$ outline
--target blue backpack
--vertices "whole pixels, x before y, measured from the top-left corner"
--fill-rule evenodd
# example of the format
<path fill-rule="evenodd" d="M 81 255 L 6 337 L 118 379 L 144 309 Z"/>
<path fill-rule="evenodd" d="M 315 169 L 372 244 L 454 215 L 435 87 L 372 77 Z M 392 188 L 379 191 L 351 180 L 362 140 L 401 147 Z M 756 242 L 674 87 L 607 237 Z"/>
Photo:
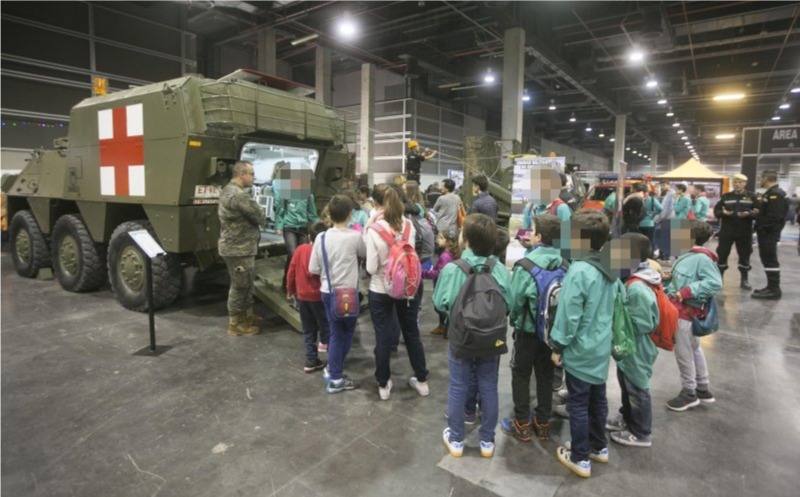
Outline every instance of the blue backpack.
<path fill-rule="evenodd" d="M 544 343 L 549 345 L 549 336 L 555 319 L 561 285 L 569 266 L 567 259 L 562 259 L 562 265 L 552 271 L 538 266 L 526 256 L 515 263 L 529 273 L 536 283 L 538 298 L 536 315 L 532 317 L 535 319 L 535 331 L 538 338 Z M 527 311 L 523 318 L 523 324 L 528 315 Z M 525 304 L 527 310 L 529 306 L 527 300 Z"/>

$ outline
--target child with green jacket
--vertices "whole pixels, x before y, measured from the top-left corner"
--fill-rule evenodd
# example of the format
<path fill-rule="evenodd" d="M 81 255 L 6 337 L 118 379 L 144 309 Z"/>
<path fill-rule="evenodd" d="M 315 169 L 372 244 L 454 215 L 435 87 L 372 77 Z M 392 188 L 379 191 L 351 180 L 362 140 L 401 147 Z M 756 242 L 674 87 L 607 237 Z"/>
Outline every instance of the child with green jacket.
<path fill-rule="evenodd" d="M 563 359 L 568 392 L 567 405 L 572 440 L 570 444 L 558 447 L 556 454 L 559 461 L 579 476 L 587 478 L 591 475 L 591 460 L 604 463 L 608 461 L 608 453 L 605 426 L 607 414 L 606 383 L 611 353 L 612 326 L 614 302 L 618 284 L 607 265 L 603 264 L 599 252 L 608 239 L 609 225 L 607 217 L 600 212 L 582 211 L 574 216 L 572 222 L 573 250 L 576 256 L 563 281 L 555 320 L 550 337 L 554 363 Z"/>
<path fill-rule="evenodd" d="M 657 355 L 657 349 L 650 335 L 659 324 L 660 315 L 655 293 L 651 286 L 661 286 L 662 278 L 660 272 L 652 268 L 648 260 L 653 255 L 649 239 L 641 233 L 627 233 L 621 236 L 626 251 L 630 250 L 630 259 L 633 265 L 631 275 L 627 278 L 626 285 L 627 295 L 626 306 L 635 329 L 635 347 L 632 354 L 617 362 L 617 375 L 622 396 L 622 405 L 618 416 L 607 422 L 606 427 L 610 432 L 610 438 L 619 444 L 638 447 L 651 447 L 652 413 L 652 405 L 650 391 L 650 380 Z"/>
<path fill-rule="evenodd" d="M 514 330 L 514 344 L 511 361 L 512 379 L 512 393 L 514 405 L 514 416 L 501 420 L 501 427 L 504 432 L 522 442 L 531 442 L 532 429 L 540 440 L 549 439 L 550 419 L 552 407 L 552 388 L 554 376 L 554 365 L 551 360 L 552 351 L 546 343 L 539 338 L 536 331 L 537 324 L 539 289 L 536 281 L 530 272 L 519 262 L 513 268 L 510 295 L 510 320 Z M 531 235 L 534 248 L 524 256 L 536 267 L 550 271 L 556 270 L 564 264 L 560 250 L 553 245 L 560 238 L 561 220 L 552 214 L 542 214 L 533 219 L 534 231 Z M 535 409 L 535 415 L 531 417 L 530 398 L 530 384 L 531 374 L 535 374 L 537 405 Z"/>
<path fill-rule="evenodd" d="M 495 447 L 494 440 L 499 408 L 498 381 L 499 355 L 474 358 L 459 357 L 454 351 L 455 344 L 451 342 L 448 348 L 449 381 L 447 415 L 448 425 L 443 432 L 443 442 L 452 456 L 461 457 L 463 453 L 465 432 L 464 427 L 465 407 L 471 394 L 470 388 L 476 377 L 480 401 L 480 445 L 481 455 L 488 458 L 493 456 Z M 509 275 L 504 265 L 493 256 L 497 234 L 495 222 L 485 214 L 471 214 L 466 217 L 461 233 L 463 250 L 460 259 L 472 267 L 488 265 L 493 258 L 491 275 L 500 287 L 507 307 L 509 291 Z M 454 261 L 442 268 L 432 299 L 436 310 L 449 315 L 462 287 L 467 280 L 467 275 Z"/>
<path fill-rule="evenodd" d="M 680 374 L 682 390 L 679 395 L 667 402 L 667 406 L 670 410 L 681 412 L 703 403 L 713 403 L 715 399 L 709 388 L 709 375 L 706 360 L 698 338 L 692 334 L 692 320 L 705 314 L 709 301 L 722 289 L 722 280 L 717 264 L 717 254 L 702 246 L 710 239 L 712 232 L 711 227 L 704 221 L 693 221 L 689 232 L 694 246 L 678 258 L 672 267 L 671 280 L 665 290 L 674 300 L 679 312 L 678 329 L 676 333 L 674 353 Z"/>

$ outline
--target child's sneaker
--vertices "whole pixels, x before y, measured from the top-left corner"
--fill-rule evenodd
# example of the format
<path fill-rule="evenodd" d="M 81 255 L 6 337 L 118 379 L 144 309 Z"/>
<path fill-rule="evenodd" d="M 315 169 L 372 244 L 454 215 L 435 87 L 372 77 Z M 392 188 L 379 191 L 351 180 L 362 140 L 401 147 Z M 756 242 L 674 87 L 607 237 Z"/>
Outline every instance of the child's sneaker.
<path fill-rule="evenodd" d="M 571 461 L 570 457 L 571 451 L 565 447 L 558 447 L 556 451 L 557 459 L 565 466 L 579 476 L 585 478 L 589 478 L 591 475 L 591 462 L 587 460 L 576 462 Z"/>
<path fill-rule="evenodd" d="M 531 425 L 539 440 L 544 441 L 549 440 L 550 427 L 550 423 L 547 421 L 540 421 L 534 416 L 532 420 Z"/>
<path fill-rule="evenodd" d="M 426 397 L 430 395 L 429 387 L 427 382 L 421 382 L 415 377 L 411 377 L 409 380 L 409 385 L 416 390 L 419 395 L 423 397 Z"/>
<path fill-rule="evenodd" d="M 480 448 L 481 456 L 485 458 L 489 458 L 493 457 L 495 449 L 495 445 L 493 442 L 481 441 L 480 444 Z"/>
<path fill-rule="evenodd" d="M 714 403 L 715 399 L 713 395 L 708 388 L 709 387 L 701 388 L 698 384 L 698 388 L 696 390 L 696 395 L 700 402 L 705 403 Z"/>
<path fill-rule="evenodd" d="M 521 442 L 528 443 L 532 441 L 530 423 L 521 423 L 514 417 L 511 418 L 503 418 L 500 423 L 503 432 Z"/>
<path fill-rule="evenodd" d="M 613 432 L 617 432 L 625 430 L 627 426 L 621 413 L 618 413 L 615 417 L 607 420 L 605 426 L 606 430 Z"/>
<path fill-rule="evenodd" d="M 317 349 L 318 353 L 327 353 L 328 349 L 328 344 L 320 342 L 319 342 L 317 346 Z"/>
<path fill-rule="evenodd" d="M 601 463 L 608 463 L 609 459 L 609 452 L 607 447 L 598 451 L 590 450 L 589 458 L 594 461 Z M 566 441 L 564 446 L 567 450 L 571 450 L 571 441 Z"/>
<path fill-rule="evenodd" d="M 563 418 L 569 418 L 569 414 L 568 413 L 566 404 L 561 404 L 553 406 L 552 410 L 553 414 Z"/>
<path fill-rule="evenodd" d="M 682 389 L 678 396 L 672 399 L 667 402 L 667 407 L 671 410 L 679 412 L 685 411 L 700 404 L 700 401 L 694 392 L 688 390 Z"/>
<path fill-rule="evenodd" d="M 628 446 L 639 447 L 652 447 L 652 442 L 649 437 L 644 437 L 640 438 L 636 436 L 628 431 L 620 431 L 610 433 L 610 438 L 617 443 Z"/>
<path fill-rule="evenodd" d="M 320 370 L 326 367 L 326 363 L 320 360 L 321 359 L 317 359 L 313 361 L 306 361 L 304 368 L 304 373 L 312 373 L 316 371 Z"/>
<path fill-rule="evenodd" d="M 392 388 L 392 382 L 390 378 L 387 382 L 386 386 L 382 387 L 379 384 L 378 388 L 379 398 L 384 401 L 389 400 Z"/>
<path fill-rule="evenodd" d="M 353 390 L 357 388 L 355 382 L 346 376 L 344 376 L 338 380 L 330 380 L 327 385 L 326 389 L 329 394 L 333 394 L 341 392 L 347 390 Z"/>
<path fill-rule="evenodd" d="M 325 384 L 327 385 L 327 384 L 330 380 L 330 374 L 328 369 L 326 365 L 323 369 L 323 372 L 322 377 Z"/>
<path fill-rule="evenodd" d="M 450 428 L 446 427 L 443 432 L 443 441 L 449 452 L 451 456 L 456 457 L 461 457 L 463 454 L 464 445 L 463 442 L 457 441 L 452 441 L 450 438 Z"/>

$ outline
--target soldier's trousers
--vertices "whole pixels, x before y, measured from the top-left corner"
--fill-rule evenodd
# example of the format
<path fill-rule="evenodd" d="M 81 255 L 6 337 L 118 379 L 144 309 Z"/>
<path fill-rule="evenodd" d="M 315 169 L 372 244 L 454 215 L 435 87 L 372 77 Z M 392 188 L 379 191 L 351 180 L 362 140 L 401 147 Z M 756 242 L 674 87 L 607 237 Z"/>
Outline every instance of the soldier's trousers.
<path fill-rule="evenodd" d="M 721 272 L 724 272 L 728 267 L 727 261 L 733 245 L 735 244 L 739 260 L 738 269 L 743 272 L 747 272 L 751 269 L 750 262 L 750 257 L 752 253 L 752 233 L 736 234 L 720 233 L 717 250 L 718 260 L 718 266 Z"/>
<path fill-rule="evenodd" d="M 778 288 L 780 284 L 780 267 L 778 259 L 777 246 L 780 239 L 781 228 L 779 229 L 774 228 L 757 230 L 757 234 L 759 250 L 759 255 L 767 277 L 768 285 L 771 288 Z"/>
<path fill-rule="evenodd" d="M 244 313 L 253 305 L 253 290 L 255 274 L 255 256 L 223 257 L 227 267 L 230 280 L 230 285 L 227 304 L 229 315 L 235 315 Z"/>

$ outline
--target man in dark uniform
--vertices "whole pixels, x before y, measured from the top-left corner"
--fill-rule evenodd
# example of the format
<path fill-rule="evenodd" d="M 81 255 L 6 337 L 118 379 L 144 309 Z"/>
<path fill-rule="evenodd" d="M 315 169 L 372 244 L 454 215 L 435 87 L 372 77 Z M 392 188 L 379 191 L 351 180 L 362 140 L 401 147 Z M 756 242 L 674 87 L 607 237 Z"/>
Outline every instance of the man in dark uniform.
<path fill-rule="evenodd" d="M 425 149 L 424 151 L 420 151 L 418 142 L 415 140 L 409 140 L 407 145 L 408 151 L 406 158 L 406 181 L 416 181 L 419 185 L 420 181 L 421 162 L 432 158 L 436 155 L 436 151 Z"/>
<path fill-rule="evenodd" d="M 723 194 L 714 207 L 714 216 L 720 220 L 719 243 L 717 248 L 718 266 L 722 277 L 728 266 L 727 261 L 733 244 L 735 244 L 739 260 L 738 267 L 741 275 L 740 288 L 747 290 L 752 289 L 748 281 L 748 273 L 751 268 L 749 261 L 752 253 L 752 243 L 753 221 L 758 214 L 757 198 L 754 193 L 745 190 L 748 178 L 742 174 L 736 174 L 733 178 L 734 190 Z"/>
<path fill-rule="evenodd" d="M 777 173 L 773 171 L 764 171 L 761 178 L 761 186 L 767 189 L 761 198 L 758 216 L 756 220 L 756 230 L 759 247 L 759 254 L 767 276 L 767 287 L 754 291 L 752 295 L 753 298 L 777 300 L 781 298 L 780 279 L 780 269 L 777 254 L 777 244 L 780 239 L 780 234 L 784 226 L 788 203 L 786 199 L 786 193 L 777 185 Z"/>

